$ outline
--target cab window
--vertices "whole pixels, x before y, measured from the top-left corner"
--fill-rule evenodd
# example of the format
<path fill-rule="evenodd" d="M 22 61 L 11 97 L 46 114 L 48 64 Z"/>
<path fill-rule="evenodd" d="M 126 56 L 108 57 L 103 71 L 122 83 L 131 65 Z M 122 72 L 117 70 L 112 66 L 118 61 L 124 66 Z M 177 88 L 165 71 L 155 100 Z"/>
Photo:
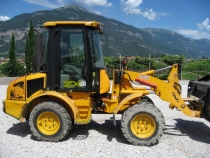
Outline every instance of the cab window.
<path fill-rule="evenodd" d="M 82 29 L 61 29 L 60 46 L 60 88 L 63 89 L 67 88 L 68 89 L 85 89 L 86 87 L 86 81 L 82 76 L 82 68 L 85 64 L 85 59 L 84 42 Z"/>

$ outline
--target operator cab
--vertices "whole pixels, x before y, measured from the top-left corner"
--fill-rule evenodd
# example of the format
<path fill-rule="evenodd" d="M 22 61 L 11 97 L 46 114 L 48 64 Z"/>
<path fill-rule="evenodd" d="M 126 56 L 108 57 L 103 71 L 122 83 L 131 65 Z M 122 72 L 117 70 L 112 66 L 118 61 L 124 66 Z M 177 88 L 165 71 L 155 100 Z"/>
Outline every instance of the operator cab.
<path fill-rule="evenodd" d="M 41 71 L 46 72 L 47 74 L 47 89 L 67 92 L 66 91 L 90 92 L 103 93 L 109 92 L 110 87 L 110 83 L 107 75 L 105 69 L 104 61 L 100 41 L 100 34 L 102 34 L 101 26 L 98 22 L 74 21 L 56 21 L 54 22 L 47 22 L 43 24 L 45 31 L 42 33 L 44 38 L 42 61 Z"/>

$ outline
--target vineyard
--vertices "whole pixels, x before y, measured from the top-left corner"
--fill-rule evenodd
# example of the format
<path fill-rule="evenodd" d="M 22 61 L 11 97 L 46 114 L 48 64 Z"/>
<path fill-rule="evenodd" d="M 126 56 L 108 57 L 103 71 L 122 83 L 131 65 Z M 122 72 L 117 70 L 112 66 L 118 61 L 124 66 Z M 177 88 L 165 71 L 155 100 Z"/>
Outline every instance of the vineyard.
<path fill-rule="evenodd" d="M 155 70 L 163 68 L 169 66 L 173 64 L 178 64 L 179 66 L 179 70 L 178 74 L 180 80 L 196 80 L 204 76 L 209 74 L 210 70 L 210 59 L 187 59 L 186 60 L 184 56 L 182 56 L 162 55 L 164 56 L 156 57 L 138 57 L 128 58 L 127 62 L 128 68 L 128 70 L 134 71 L 141 72 L 153 69 Z M 106 66 L 107 66 L 107 71 L 110 77 L 111 79 L 112 77 L 112 73 L 114 68 L 119 68 L 120 62 L 119 57 L 104 57 Z M 169 72 L 165 72 L 161 74 L 156 74 L 156 77 L 163 79 L 167 79 L 168 73 Z"/>
<path fill-rule="evenodd" d="M 179 79 L 182 80 L 196 80 L 206 75 L 210 74 L 210 59 L 187 59 L 183 56 L 163 55 L 165 56 L 155 57 L 127 57 L 127 64 L 128 70 L 134 71 L 141 72 L 153 69 L 155 70 L 170 66 L 175 63 L 179 65 Z M 120 61 L 120 57 L 110 57 L 104 56 L 105 63 L 109 77 L 112 78 L 114 68 L 119 68 L 121 63 Z M 169 72 L 165 72 L 161 74 L 156 74 L 156 77 L 163 79 L 167 79 L 168 73 Z M 6 75 L 2 74 L 1 69 L 3 65 L 0 65 L 0 77 Z M 75 63 L 79 60 L 75 59 L 74 61 Z M 126 57 L 122 57 L 122 59 Z"/>

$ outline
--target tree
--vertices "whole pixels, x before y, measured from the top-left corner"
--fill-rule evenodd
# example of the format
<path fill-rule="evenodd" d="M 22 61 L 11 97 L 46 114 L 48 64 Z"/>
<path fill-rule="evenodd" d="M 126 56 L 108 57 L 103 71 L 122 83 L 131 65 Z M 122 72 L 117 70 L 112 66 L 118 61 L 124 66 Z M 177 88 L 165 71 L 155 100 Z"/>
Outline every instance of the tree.
<path fill-rule="evenodd" d="M 21 75 L 24 73 L 23 68 L 23 66 L 16 60 L 15 49 L 15 40 L 14 33 L 12 33 L 11 43 L 10 44 L 9 57 L 9 61 L 5 64 L 2 66 L 1 70 L 4 75 L 11 77 Z"/>
<path fill-rule="evenodd" d="M 28 35 L 26 39 L 25 54 L 26 71 L 27 73 L 31 71 L 29 70 L 32 70 L 32 63 L 35 56 L 35 43 L 34 28 L 31 20 L 30 25 L 30 27 Z"/>
<path fill-rule="evenodd" d="M 12 33 L 11 43 L 10 44 L 9 57 L 9 61 L 5 64 L 3 66 L 1 70 L 3 74 L 4 74 L 10 77 L 12 76 L 16 76 L 17 74 L 15 68 L 16 70 L 16 64 L 15 49 L 15 40 L 14 33 Z"/>

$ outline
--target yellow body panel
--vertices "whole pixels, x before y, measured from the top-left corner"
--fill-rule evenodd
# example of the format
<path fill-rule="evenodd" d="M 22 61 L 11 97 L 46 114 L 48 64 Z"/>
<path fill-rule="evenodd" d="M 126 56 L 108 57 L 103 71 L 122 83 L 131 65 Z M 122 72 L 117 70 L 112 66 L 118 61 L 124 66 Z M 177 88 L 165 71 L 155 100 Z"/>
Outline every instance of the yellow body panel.
<path fill-rule="evenodd" d="M 109 99 L 104 100 L 105 105 L 106 105 L 104 109 L 102 110 L 105 112 L 109 113 L 113 113 L 114 109 L 118 106 L 120 98 L 120 93 L 121 85 L 119 84 L 115 84 L 114 80 L 115 80 L 115 75 L 113 75 L 114 78 L 113 77 L 112 85 L 112 89 L 111 98 Z M 105 87 L 110 83 L 104 83 L 106 84 L 100 85 Z M 114 70 L 113 74 L 115 74 L 115 71 L 117 70 Z M 110 82 L 109 80 L 108 82 Z"/>
<path fill-rule="evenodd" d="M 91 114 L 92 106 L 92 101 L 90 97 L 91 93 L 87 92 L 70 92 L 66 94 L 69 96 L 73 101 L 74 99 L 74 105 L 78 110 L 78 116 L 74 121 L 75 124 L 86 124 L 90 122 L 92 118 Z"/>
<path fill-rule="evenodd" d="M 81 25 L 93 27 L 98 27 L 99 23 L 95 21 L 48 21 L 50 22 L 46 22 L 42 25 L 45 27 L 53 26 L 62 25 Z"/>
<path fill-rule="evenodd" d="M 104 102 L 106 106 L 103 110 L 104 112 L 109 113 L 113 113 L 114 109 L 118 106 L 118 101 L 116 100 L 117 101 L 113 100 L 104 100 Z"/>
<path fill-rule="evenodd" d="M 92 118 L 91 113 L 92 108 L 91 107 L 91 100 L 79 99 L 77 100 L 75 100 L 75 106 L 78 107 L 79 112 L 79 116 L 78 119 L 75 120 L 75 123 L 78 124 L 86 124 L 90 122 Z"/>
<path fill-rule="evenodd" d="M 16 118 L 16 119 L 20 119 L 22 117 L 22 113 L 23 107 L 24 107 L 26 103 L 25 101 L 9 100 L 4 100 L 4 105 L 6 105 L 5 108 L 5 112 L 10 115 Z"/>
<path fill-rule="evenodd" d="M 139 88 L 134 88 L 129 81 L 129 76 L 128 78 L 124 77 L 128 75 L 124 75 L 122 79 L 122 84 L 115 84 L 115 75 L 114 75 L 113 74 L 112 90 L 110 101 L 109 99 L 104 100 L 104 102 L 106 106 L 103 110 L 105 112 L 109 113 L 113 113 L 117 114 L 119 112 L 123 111 L 129 107 L 130 106 L 136 104 L 136 103 L 141 101 L 139 97 L 143 95 L 146 95 L 150 93 L 145 87 L 146 86 Z M 135 72 L 132 72 L 131 75 L 129 71 L 125 71 L 128 72 L 129 72 L 131 78 L 132 77 L 138 77 L 139 73 Z M 115 74 L 115 71 L 114 73 Z M 136 94 L 133 94 L 134 93 Z"/>
<path fill-rule="evenodd" d="M 54 97 L 56 101 L 58 99 L 62 100 L 67 105 L 71 108 L 71 109 L 73 113 L 73 119 L 76 119 L 74 120 L 78 119 L 79 115 L 79 111 L 77 107 L 74 106 L 74 100 L 70 99 L 67 95 L 66 93 L 61 93 L 54 91 L 39 91 L 37 92 L 30 97 L 27 101 L 27 105 L 28 104 L 37 99 L 38 98 L 45 96 L 47 96 Z"/>
<path fill-rule="evenodd" d="M 26 80 L 32 80 L 40 78 L 46 78 L 46 74 L 44 73 L 32 73 L 26 76 Z M 46 85 L 46 81 L 44 84 L 44 88 Z"/>
<path fill-rule="evenodd" d="M 18 119 L 21 119 L 22 115 L 22 113 L 27 103 L 27 99 L 28 101 L 26 90 L 27 92 L 27 81 L 39 78 L 43 78 L 44 82 L 46 78 L 46 74 L 40 73 L 33 73 L 33 74 L 22 76 L 24 77 L 20 77 L 14 80 L 8 85 L 7 92 L 7 96 L 5 100 L 3 101 L 4 105 L 5 112 L 14 117 Z M 45 86 L 45 81 L 44 83 L 44 88 Z"/>
<path fill-rule="evenodd" d="M 9 85 L 7 89 L 7 100 L 15 100 L 24 101 L 25 99 L 25 76 L 18 78 L 12 81 Z"/>
<path fill-rule="evenodd" d="M 29 103 L 37 99 L 35 98 L 39 98 L 43 96 L 48 96 L 52 97 L 57 98 L 55 101 L 59 99 L 66 103 L 65 104 L 66 106 L 67 104 L 72 111 L 72 118 L 74 119 L 74 123 L 77 124 L 86 124 L 90 122 L 92 117 L 91 116 L 91 106 L 92 108 L 91 102 L 90 93 L 81 92 L 63 93 L 65 92 L 61 93 L 55 91 L 39 91 L 32 95 L 27 102 Z M 84 99 L 78 99 L 82 97 Z"/>
<path fill-rule="evenodd" d="M 136 92 L 136 93 L 131 94 L 124 98 L 119 104 L 114 111 L 114 114 L 117 114 L 121 107 L 126 103 L 131 100 L 135 98 L 138 98 L 144 94 L 140 92 Z"/>
<path fill-rule="evenodd" d="M 100 70 L 100 94 L 101 94 L 109 92 L 110 88 L 110 82 L 107 74 L 105 70 Z"/>
<path fill-rule="evenodd" d="M 115 84 L 115 75 L 113 75 L 114 77 L 112 83 L 112 89 L 111 100 L 115 100 L 115 101 L 119 99 L 120 95 L 121 85 L 119 84 Z M 113 73 L 115 74 L 115 70 L 116 71 L 115 69 Z"/>
<path fill-rule="evenodd" d="M 67 95 L 73 100 L 82 99 L 80 98 L 85 99 L 90 99 L 91 92 L 67 92 Z"/>
<path fill-rule="evenodd" d="M 27 88 L 27 86 L 26 82 L 32 80 L 40 78 L 43 78 L 44 79 L 44 83 L 43 88 L 47 87 L 46 86 L 46 74 L 42 73 L 31 73 L 31 74 L 21 77 L 20 77 L 16 79 L 10 83 L 7 89 L 7 99 L 10 100 L 17 100 L 21 101 L 22 99 L 22 101 L 27 100 L 28 97 L 26 92 Z"/>
<path fill-rule="evenodd" d="M 129 80 L 125 78 L 121 79 L 123 80 L 123 83 L 121 87 L 122 90 L 133 90 L 134 89 L 131 84 Z"/>

